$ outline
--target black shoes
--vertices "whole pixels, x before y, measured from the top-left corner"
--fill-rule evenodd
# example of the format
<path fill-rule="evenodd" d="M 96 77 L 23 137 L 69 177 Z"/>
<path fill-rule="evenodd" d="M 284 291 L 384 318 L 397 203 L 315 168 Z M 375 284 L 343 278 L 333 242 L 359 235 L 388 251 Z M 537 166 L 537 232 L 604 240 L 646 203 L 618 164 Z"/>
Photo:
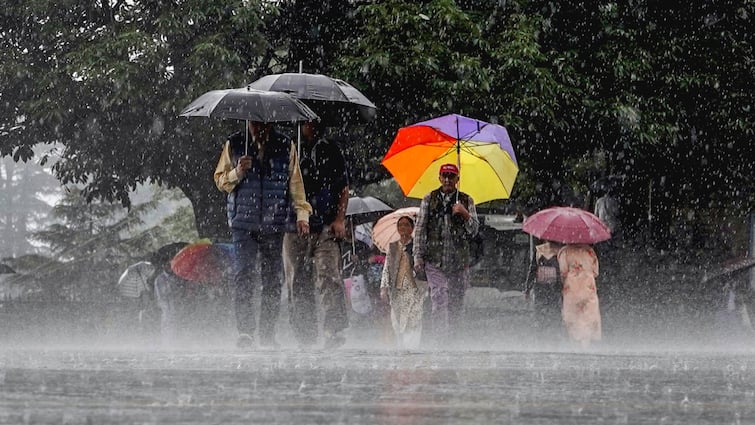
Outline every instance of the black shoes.
<path fill-rule="evenodd" d="M 331 335 L 326 335 L 324 343 L 324 349 L 329 350 L 333 350 L 339 348 L 345 344 L 346 339 L 343 335 L 337 334 L 333 334 Z"/>
<path fill-rule="evenodd" d="M 266 340 L 261 340 L 260 343 L 260 348 L 267 350 L 276 350 L 281 348 L 281 345 L 274 339 L 268 339 Z"/>

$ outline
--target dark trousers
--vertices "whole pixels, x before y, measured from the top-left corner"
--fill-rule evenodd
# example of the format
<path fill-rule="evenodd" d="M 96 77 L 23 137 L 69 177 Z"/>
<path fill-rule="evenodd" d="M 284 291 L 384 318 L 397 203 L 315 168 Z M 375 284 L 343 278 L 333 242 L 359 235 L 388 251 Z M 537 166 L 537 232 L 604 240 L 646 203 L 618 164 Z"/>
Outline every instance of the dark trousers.
<path fill-rule="evenodd" d="M 561 312 L 562 300 L 562 286 L 560 282 L 546 283 L 538 283 L 536 282 L 533 287 L 535 317 L 534 324 L 540 338 L 544 338 L 546 342 L 558 342 L 563 336 L 564 326 L 562 322 Z"/>
<path fill-rule="evenodd" d="M 233 230 L 233 238 L 236 254 L 236 258 L 233 276 L 234 286 L 234 303 L 238 333 L 254 334 L 256 321 L 253 298 L 255 287 L 261 286 L 261 304 L 259 318 L 259 338 L 264 343 L 273 341 L 281 303 L 282 276 L 282 247 L 283 233 L 271 234 L 254 234 Z"/>

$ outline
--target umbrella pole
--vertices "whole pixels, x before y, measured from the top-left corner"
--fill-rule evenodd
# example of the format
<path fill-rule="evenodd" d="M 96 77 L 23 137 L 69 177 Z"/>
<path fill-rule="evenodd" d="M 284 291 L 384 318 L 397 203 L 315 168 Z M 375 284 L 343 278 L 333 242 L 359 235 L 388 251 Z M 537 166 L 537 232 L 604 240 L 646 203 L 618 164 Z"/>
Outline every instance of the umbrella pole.
<path fill-rule="evenodd" d="M 459 193 L 461 180 L 461 176 L 460 155 L 460 142 L 461 141 L 457 140 L 457 167 L 459 170 L 459 179 L 457 182 L 456 187 L 457 191 L 456 192 L 456 203 L 460 202 L 459 201 Z"/>
<path fill-rule="evenodd" d="M 301 140 L 301 122 L 297 122 L 297 158 L 301 159 L 300 158 Z M 303 62 L 301 59 L 299 62 L 299 74 L 303 73 Z"/>
<path fill-rule="evenodd" d="M 456 199 L 456 203 L 460 202 L 459 201 L 459 195 L 461 175 L 460 154 L 460 146 L 461 142 L 459 126 L 459 120 L 457 116 L 455 119 L 456 124 L 457 136 L 456 150 L 457 156 L 457 168 L 459 171 L 459 180 L 457 183 Z"/>
<path fill-rule="evenodd" d="M 247 120 L 245 120 L 245 126 L 244 130 L 245 134 L 245 156 L 248 155 L 249 137 L 249 121 Z"/>
<path fill-rule="evenodd" d="M 353 221 L 350 220 L 351 233 L 352 249 L 352 258 L 354 258 L 356 254 L 355 241 L 355 233 Z"/>
<path fill-rule="evenodd" d="M 300 155 L 301 145 L 301 139 L 302 135 L 301 128 L 301 122 L 297 122 L 297 161 L 300 161 L 301 153 Z"/>

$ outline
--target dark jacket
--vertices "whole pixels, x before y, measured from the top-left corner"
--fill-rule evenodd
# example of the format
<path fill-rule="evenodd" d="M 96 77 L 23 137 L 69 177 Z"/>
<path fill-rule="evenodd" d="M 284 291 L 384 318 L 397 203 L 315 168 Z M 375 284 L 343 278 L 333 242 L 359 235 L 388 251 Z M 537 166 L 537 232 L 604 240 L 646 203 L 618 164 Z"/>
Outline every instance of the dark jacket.
<path fill-rule="evenodd" d="M 323 138 L 311 143 L 303 143 L 301 147 L 300 167 L 306 194 L 307 200 L 313 208 L 313 212 L 309 219 L 310 231 L 317 234 L 322 230 L 324 225 L 329 225 L 336 219 L 342 190 L 348 185 L 348 174 L 344 158 L 338 146 L 334 143 Z"/>
<path fill-rule="evenodd" d="M 469 266 L 471 262 L 470 249 L 470 236 L 466 231 L 464 219 L 457 215 L 453 215 L 451 211 L 453 203 L 445 204 L 442 199 L 442 193 L 440 189 L 436 189 L 431 193 L 428 211 L 427 224 L 427 248 L 425 256 L 425 261 L 435 264 L 441 263 L 443 252 L 443 223 L 447 216 L 450 221 L 450 228 L 451 238 L 456 256 L 452 257 L 453 264 L 444 264 L 443 268 L 449 270 L 458 270 Z M 470 205 L 470 197 L 462 192 L 458 192 L 458 200 L 468 209 Z"/>

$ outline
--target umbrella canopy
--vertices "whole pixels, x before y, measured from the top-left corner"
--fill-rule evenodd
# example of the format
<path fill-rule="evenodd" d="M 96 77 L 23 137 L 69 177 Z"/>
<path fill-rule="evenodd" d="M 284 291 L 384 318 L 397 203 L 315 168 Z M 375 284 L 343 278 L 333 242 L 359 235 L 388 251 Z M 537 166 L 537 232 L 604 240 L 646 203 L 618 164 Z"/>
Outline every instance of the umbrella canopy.
<path fill-rule="evenodd" d="M 142 293 L 147 293 L 151 291 L 151 285 L 150 278 L 157 268 L 152 263 L 145 261 L 141 261 L 127 267 L 120 277 L 117 284 L 117 288 L 120 295 L 129 298 L 139 298 Z"/>
<path fill-rule="evenodd" d="M 737 273 L 745 271 L 751 268 L 755 267 L 755 257 L 744 257 L 731 261 L 727 263 L 719 269 L 710 274 L 706 274 L 702 280 L 703 283 L 716 279 L 723 278 L 729 278 Z"/>
<path fill-rule="evenodd" d="M 369 222 L 367 223 L 363 223 L 354 227 L 354 239 L 362 242 L 366 245 L 371 248 L 373 246 L 372 237 L 373 222 Z"/>
<path fill-rule="evenodd" d="M 397 223 L 400 218 L 407 216 L 416 222 L 416 219 L 419 212 L 419 207 L 408 207 L 398 209 L 380 218 L 374 226 L 372 233 L 372 242 L 382 253 L 387 253 L 389 244 L 399 240 L 399 235 L 397 229 Z"/>
<path fill-rule="evenodd" d="M 337 125 L 350 118 L 357 117 L 364 121 L 373 120 L 376 114 L 376 106 L 358 90 L 345 81 L 320 74 L 298 73 L 284 73 L 267 75 L 248 85 L 249 88 L 287 93 L 298 99 L 302 100 L 318 114 L 325 125 Z"/>
<path fill-rule="evenodd" d="M 164 245 L 163 245 L 149 256 L 148 261 L 152 263 L 156 267 L 161 267 L 165 264 L 169 262 L 178 252 L 189 244 L 186 242 L 176 242 Z"/>
<path fill-rule="evenodd" d="M 237 119 L 267 123 L 278 122 L 312 121 L 320 118 L 308 106 L 286 93 L 259 90 L 244 87 L 240 88 L 209 91 L 193 101 L 178 115 L 183 116 L 194 116 Z"/>
<path fill-rule="evenodd" d="M 364 197 L 350 197 L 348 202 L 346 215 L 354 226 L 364 223 L 368 223 L 374 221 L 388 212 L 393 211 L 393 208 L 382 201 L 376 198 L 369 196 Z"/>
<path fill-rule="evenodd" d="M 568 244 L 592 244 L 610 239 L 611 233 L 607 226 L 595 215 L 582 209 L 569 207 L 552 207 L 540 211 L 526 218 L 522 226 L 523 231 L 541 239 Z"/>
<path fill-rule="evenodd" d="M 204 283 L 220 283 L 228 270 L 232 263 L 232 252 L 219 244 L 213 244 L 208 240 L 202 240 L 187 246 L 177 253 L 170 262 L 172 271 L 178 276 L 188 281 Z"/>
<path fill-rule="evenodd" d="M 421 198 L 430 191 L 439 187 L 438 172 L 440 165 L 447 163 L 456 163 L 460 170 L 459 190 L 469 194 L 477 204 L 497 199 L 507 199 L 510 195 L 519 170 L 511 141 L 504 127 L 455 114 L 451 114 L 400 128 L 382 163 L 392 174 L 406 196 L 414 198 Z"/>

